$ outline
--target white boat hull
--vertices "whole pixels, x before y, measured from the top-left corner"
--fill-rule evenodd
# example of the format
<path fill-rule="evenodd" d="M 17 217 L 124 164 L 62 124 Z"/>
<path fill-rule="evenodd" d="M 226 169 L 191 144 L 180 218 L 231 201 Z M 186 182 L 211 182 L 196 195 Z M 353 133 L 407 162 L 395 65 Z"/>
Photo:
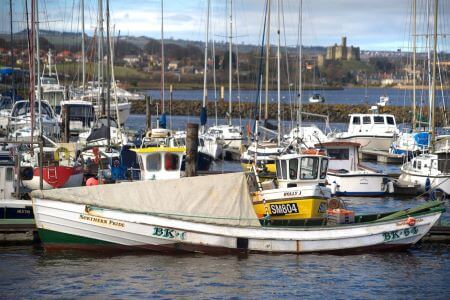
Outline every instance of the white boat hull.
<path fill-rule="evenodd" d="M 424 193 L 427 188 L 427 179 L 429 179 L 429 184 L 430 184 L 429 188 L 433 190 L 436 189 L 440 189 L 448 195 L 450 195 L 450 177 L 447 175 L 438 176 L 440 175 L 420 175 L 412 173 L 413 172 L 402 171 L 399 178 L 400 181 L 411 183 L 419 185 L 419 192 Z"/>
<path fill-rule="evenodd" d="M 362 149 L 365 150 L 388 151 L 390 150 L 391 145 L 393 141 L 393 136 L 381 136 L 359 135 L 338 135 L 335 137 L 330 139 L 329 141 L 335 140 L 336 141 L 360 143 Z"/>
<path fill-rule="evenodd" d="M 116 108 L 116 104 L 115 103 L 111 103 L 110 110 L 110 115 L 119 122 L 120 119 L 120 124 L 124 124 L 127 120 L 130 115 L 131 107 L 131 103 L 127 102 L 122 102 L 124 103 L 119 103 L 117 104 L 117 108 L 119 112 L 119 118 L 117 118 Z M 101 110 L 101 106 L 98 105 L 94 106 L 96 114 L 98 114 Z"/>
<path fill-rule="evenodd" d="M 227 225 L 218 225 L 180 220 L 147 214 L 132 213 L 115 210 L 95 208 L 86 205 L 34 198 L 33 205 L 37 227 L 45 249 L 93 249 L 106 250 L 110 245 L 113 249 L 135 247 L 166 252 L 177 252 L 181 251 L 209 253 L 246 252 L 287 253 L 322 252 L 334 251 L 367 250 L 406 247 L 419 241 L 440 217 L 441 212 L 434 212 L 417 217 L 413 226 L 408 225 L 407 218 L 387 221 L 374 224 L 332 226 L 316 228 L 308 227 L 243 227 Z"/>
<path fill-rule="evenodd" d="M 384 180 L 385 176 L 381 174 L 351 174 L 343 173 L 345 174 L 333 173 L 328 172 L 327 176 L 327 180 L 331 185 L 336 184 L 335 192 L 333 194 L 339 195 L 352 196 L 369 196 L 384 195 L 388 190 L 387 185 Z"/>

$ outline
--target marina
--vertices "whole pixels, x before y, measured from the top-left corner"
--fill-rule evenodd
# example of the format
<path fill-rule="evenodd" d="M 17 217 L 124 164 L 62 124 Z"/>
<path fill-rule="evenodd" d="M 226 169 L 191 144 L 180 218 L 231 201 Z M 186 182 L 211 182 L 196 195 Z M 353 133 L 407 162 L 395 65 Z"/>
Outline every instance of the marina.
<path fill-rule="evenodd" d="M 343 16 L 353 11 L 365 16 L 368 12 L 357 5 L 301 1 L 264 0 L 249 2 L 203 0 L 181 6 L 161 0 L 138 8 L 134 2 L 126 7 L 114 0 L 76 1 L 61 8 L 47 0 L 28 0 L 22 3 L 2 2 L 0 36 L 0 294 L 6 298 L 337 298 L 415 298 L 448 299 L 450 292 L 447 282 L 450 268 L 450 131 L 449 88 L 450 54 L 444 32 L 449 8 L 440 0 L 408 0 L 391 13 L 387 6 L 382 11 L 406 22 L 389 30 L 384 23 L 376 25 L 387 33 L 381 38 L 374 26 L 370 41 L 351 28 L 340 32 L 340 43 L 321 26 L 317 37 L 315 23 L 320 24 L 321 14 L 333 8 Z M 353 18 L 362 32 L 370 21 Z M 326 46 L 311 46 L 313 34 Z M 400 30 L 404 31 L 402 49 L 397 46 Z M 124 26 L 134 26 L 132 33 L 123 34 Z M 344 23 L 330 15 L 327 22 Z M 189 9 L 189 18 L 177 14 Z"/>

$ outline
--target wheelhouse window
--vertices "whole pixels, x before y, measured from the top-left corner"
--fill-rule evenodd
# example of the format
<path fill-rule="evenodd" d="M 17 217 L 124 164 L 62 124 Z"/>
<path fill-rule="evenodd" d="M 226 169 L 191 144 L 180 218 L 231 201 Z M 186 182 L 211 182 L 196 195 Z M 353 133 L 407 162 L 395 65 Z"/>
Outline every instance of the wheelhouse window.
<path fill-rule="evenodd" d="M 165 170 L 170 171 L 178 171 L 180 162 L 179 155 L 172 153 L 166 153 L 165 156 Z"/>
<path fill-rule="evenodd" d="M 148 155 L 147 156 L 146 161 L 146 165 L 147 171 L 159 171 L 161 168 L 161 154 L 159 153 L 153 153 Z"/>
<path fill-rule="evenodd" d="M 421 170 L 421 161 L 418 161 L 417 164 L 417 169 Z"/>
<path fill-rule="evenodd" d="M 281 167 L 281 171 L 282 179 L 287 179 L 286 173 L 287 169 L 287 162 L 286 160 L 282 160 L 280 161 Z"/>
<path fill-rule="evenodd" d="M 298 179 L 298 159 L 294 158 L 289 160 L 289 176 L 291 180 L 295 180 Z"/>
<path fill-rule="evenodd" d="M 320 169 L 320 179 L 325 179 L 326 177 L 328 166 L 328 159 L 324 159 L 326 158 L 322 159 L 322 161 Z"/>
<path fill-rule="evenodd" d="M 13 168 L 7 168 L 6 171 L 6 181 L 13 181 L 14 177 L 14 175 Z"/>
<path fill-rule="evenodd" d="M 371 124 L 371 120 L 370 116 L 364 116 L 363 119 L 363 124 Z"/>
<path fill-rule="evenodd" d="M 391 116 L 387 116 L 389 117 L 386 117 L 387 124 L 391 125 L 395 125 L 395 121 L 393 117 Z"/>
<path fill-rule="evenodd" d="M 349 158 L 349 149 L 328 149 L 327 152 L 328 155 L 331 159 L 336 160 L 348 160 Z"/>
<path fill-rule="evenodd" d="M 352 120 L 352 124 L 357 125 L 361 124 L 360 119 L 360 117 L 355 116 L 351 117 L 353 118 Z"/>
<path fill-rule="evenodd" d="M 384 117 L 382 116 L 374 116 L 374 123 L 377 124 L 384 124 Z"/>
<path fill-rule="evenodd" d="M 315 179 L 317 178 L 319 159 L 318 157 L 304 157 L 301 159 L 300 174 L 300 179 L 311 180 L 311 179 Z"/>

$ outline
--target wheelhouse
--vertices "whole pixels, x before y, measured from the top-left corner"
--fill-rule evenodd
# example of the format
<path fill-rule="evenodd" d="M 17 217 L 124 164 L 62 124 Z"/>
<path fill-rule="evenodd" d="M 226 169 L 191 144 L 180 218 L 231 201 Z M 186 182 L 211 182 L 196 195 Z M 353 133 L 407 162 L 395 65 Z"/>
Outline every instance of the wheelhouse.
<path fill-rule="evenodd" d="M 286 154 L 279 157 L 276 161 L 277 180 L 278 180 L 280 188 L 291 187 L 296 187 L 304 185 L 310 185 L 315 182 L 324 184 L 326 180 L 329 158 L 321 155 Z"/>
<path fill-rule="evenodd" d="M 150 147 L 132 150 L 137 153 L 139 166 L 141 171 L 141 180 L 150 180 L 173 179 L 181 178 L 181 169 L 183 157 L 186 149 L 183 147 Z"/>

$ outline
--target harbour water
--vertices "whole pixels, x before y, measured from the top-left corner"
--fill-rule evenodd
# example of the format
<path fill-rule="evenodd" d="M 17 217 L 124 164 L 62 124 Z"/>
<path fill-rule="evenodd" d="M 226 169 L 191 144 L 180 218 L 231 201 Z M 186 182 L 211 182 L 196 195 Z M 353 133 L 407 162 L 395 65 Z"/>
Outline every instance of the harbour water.
<path fill-rule="evenodd" d="M 376 299 L 383 298 L 400 299 L 409 298 L 450 299 L 450 244 L 423 242 L 406 251 L 342 255 L 264 255 L 260 254 L 213 256 L 196 254 L 184 255 L 163 255 L 155 253 L 139 254 L 91 254 L 67 251 L 61 252 L 46 252 L 38 245 L 15 245 L 0 247 L 0 299 L 31 298 L 223 298 L 330 298 L 337 299 L 352 298 Z M 397 198 L 364 198 L 352 197 L 344 199 L 348 207 L 358 212 L 383 212 L 405 208 L 423 203 L 425 199 Z M 219 161 L 212 167 L 218 171 L 240 171 L 240 163 Z M 139 130 L 145 125 L 144 116 L 133 115 L 126 124 L 128 128 Z M 172 118 L 173 128 L 183 129 L 187 121 L 198 122 L 198 117 L 177 117 Z M 392 172 L 398 171 L 398 166 L 371 164 L 372 166 Z M 345 126 L 344 124 L 333 124 L 333 128 Z M 449 212 L 450 206 L 448 201 L 446 207 Z"/>
<path fill-rule="evenodd" d="M 413 91 L 409 89 L 387 88 L 345 88 L 338 90 L 307 90 L 303 91 L 303 102 L 308 104 L 308 100 L 314 93 L 319 93 L 326 99 L 324 103 L 331 104 L 368 104 L 375 105 L 379 100 L 380 96 L 389 96 L 389 105 L 400 106 L 412 106 Z M 203 90 L 173 90 L 173 100 L 201 100 L 203 96 Z M 237 102 L 238 96 L 242 102 L 254 102 L 258 94 L 257 90 L 243 90 L 239 92 L 233 91 L 233 100 Z M 297 101 L 297 92 L 294 90 L 281 90 L 282 103 L 293 103 Z M 436 106 L 443 106 L 443 98 L 446 102 L 445 104 L 447 108 L 449 104 L 448 99 L 450 95 L 450 90 L 438 90 L 436 93 Z M 428 106 L 428 90 L 416 90 L 417 106 Z M 216 98 L 220 98 L 220 88 L 216 93 L 213 89 L 208 91 L 209 102 Z M 160 99 L 160 90 L 144 91 L 154 99 Z M 269 91 L 269 102 L 276 102 L 277 94 L 276 89 Z M 228 99 L 228 91 L 226 90 L 224 95 L 224 99 Z M 166 92 L 166 99 L 169 98 L 167 90 Z"/>

